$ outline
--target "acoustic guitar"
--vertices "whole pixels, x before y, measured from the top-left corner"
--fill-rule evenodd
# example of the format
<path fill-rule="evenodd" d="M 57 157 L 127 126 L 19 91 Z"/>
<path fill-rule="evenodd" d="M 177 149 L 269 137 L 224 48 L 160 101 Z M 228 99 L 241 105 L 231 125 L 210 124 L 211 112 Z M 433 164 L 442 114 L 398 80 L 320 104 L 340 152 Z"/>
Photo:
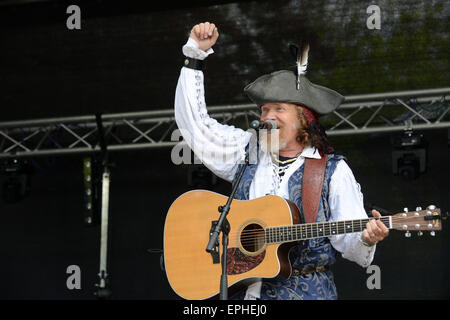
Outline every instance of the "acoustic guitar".
<path fill-rule="evenodd" d="M 227 275 L 230 295 L 242 285 L 246 285 L 261 278 L 290 277 L 292 270 L 288 255 L 290 248 L 300 241 L 316 238 L 363 231 L 370 218 L 353 220 L 309 223 L 301 223 L 298 207 L 292 202 L 277 196 L 270 195 L 252 200 L 233 200 L 227 219 L 230 225 L 229 242 L 227 253 Z M 164 255 L 165 269 L 170 286 L 181 298 L 198 300 L 212 298 L 219 294 L 219 284 L 222 271 L 220 260 L 221 242 L 210 254 L 206 250 L 209 237 L 219 217 L 218 207 L 225 204 L 228 198 L 221 194 L 204 190 L 193 190 L 183 194 L 174 201 L 167 214 L 164 230 Z M 416 211 L 405 212 L 379 218 L 388 228 L 405 231 L 407 236 L 412 231 L 417 231 L 420 235 L 425 229 L 433 234 L 442 228 L 440 209 L 430 205 L 425 211 L 418 207 Z"/>

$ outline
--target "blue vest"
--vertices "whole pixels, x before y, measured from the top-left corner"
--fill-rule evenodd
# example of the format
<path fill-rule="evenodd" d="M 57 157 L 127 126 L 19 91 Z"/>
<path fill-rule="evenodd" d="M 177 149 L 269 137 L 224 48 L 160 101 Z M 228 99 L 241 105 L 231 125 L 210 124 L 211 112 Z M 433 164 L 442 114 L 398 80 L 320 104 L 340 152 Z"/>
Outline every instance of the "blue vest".
<path fill-rule="evenodd" d="M 287 280 L 269 279 L 264 279 L 261 291 L 261 299 L 297 300 L 316 299 L 337 299 L 337 295 L 332 272 L 329 271 L 325 272 L 315 272 L 304 275 L 291 277 Z M 304 270 L 333 264 L 336 259 L 336 252 L 330 243 L 329 239 L 325 237 L 313 239 L 300 243 L 292 248 L 289 255 L 292 266 L 300 270 Z M 330 217 L 330 212 L 328 203 L 329 185 L 331 178 L 338 162 L 345 157 L 334 154 L 328 154 L 323 187 L 316 222 L 328 221 Z M 304 167 L 304 163 L 300 168 L 293 173 L 288 180 L 289 200 L 295 203 L 299 209 L 300 213 L 303 218 L 302 198 L 302 182 Z M 235 199 L 242 200 L 249 200 L 249 190 L 257 168 L 257 164 L 247 166 L 236 192 Z M 242 165 L 241 163 L 238 167 L 233 183 L 235 184 Z M 236 298 L 243 298 L 245 292 L 241 292 Z"/>

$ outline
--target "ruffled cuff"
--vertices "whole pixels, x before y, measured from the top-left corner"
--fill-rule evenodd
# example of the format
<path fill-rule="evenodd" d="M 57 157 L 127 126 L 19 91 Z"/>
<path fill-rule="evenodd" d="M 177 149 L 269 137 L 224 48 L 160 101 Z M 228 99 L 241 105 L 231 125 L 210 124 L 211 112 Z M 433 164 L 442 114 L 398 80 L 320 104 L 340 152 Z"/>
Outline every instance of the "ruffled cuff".
<path fill-rule="evenodd" d="M 214 52 L 212 48 L 210 48 L 206 51 L 200 50 L 196 41 L 190 37 L 189 38 L 187 42 L 184 46 L 183 45 L 182 51 L 185 56 L 196 59 L 200 60 L 204 60 L 207 57 Z"/>

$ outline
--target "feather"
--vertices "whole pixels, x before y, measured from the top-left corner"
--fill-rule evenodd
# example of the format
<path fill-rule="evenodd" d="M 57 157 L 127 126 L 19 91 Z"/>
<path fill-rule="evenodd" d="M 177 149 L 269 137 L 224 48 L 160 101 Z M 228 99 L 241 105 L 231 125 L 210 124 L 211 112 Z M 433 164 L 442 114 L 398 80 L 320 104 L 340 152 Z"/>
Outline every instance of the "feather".
<path fill-rule="evenodd" d="M 302 46 L 298 53 L 297 62 L 298 73 L 299 75 L 304 74 L 306 74 L 308 59 L 308 55 L 309 49 L 310 47 L 308 43 L 302 43 Z"/>
<path fill-rule="evenodd" d="M 294 62 L 296 69 L 297 80 L 296 78 L 297 85 L 297 90 L 299 90 L 300 86 L 300 75 L 302 75 L 306 74 L 308 60 L 309 44 L 303 41 L 300 48 L 295 44 L 291 43 L 290 45 L 289 43 L 289 49 Z"/>

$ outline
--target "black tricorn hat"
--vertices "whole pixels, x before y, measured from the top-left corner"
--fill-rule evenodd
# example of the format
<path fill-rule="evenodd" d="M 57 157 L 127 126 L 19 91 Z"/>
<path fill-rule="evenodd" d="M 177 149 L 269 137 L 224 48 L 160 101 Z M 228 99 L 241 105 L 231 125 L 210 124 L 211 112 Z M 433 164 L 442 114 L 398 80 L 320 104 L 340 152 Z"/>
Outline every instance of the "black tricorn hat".
<path fill-rule="evenodd" d="M 259 107 L 266 103 L 273 102 L 287 102 L 306 106 L 320 115 L 328 114 L 336 109 L 344 100 L 344 96 L 333 90 L 322 86 L 311 83 L 304 75 L 300 75 L 299 86 L 297 90 L 297 76 L 294 71 L 286 70 L 282 70 L 261 76 L 244 88 L 244 91 L 253 102 Z"/>

